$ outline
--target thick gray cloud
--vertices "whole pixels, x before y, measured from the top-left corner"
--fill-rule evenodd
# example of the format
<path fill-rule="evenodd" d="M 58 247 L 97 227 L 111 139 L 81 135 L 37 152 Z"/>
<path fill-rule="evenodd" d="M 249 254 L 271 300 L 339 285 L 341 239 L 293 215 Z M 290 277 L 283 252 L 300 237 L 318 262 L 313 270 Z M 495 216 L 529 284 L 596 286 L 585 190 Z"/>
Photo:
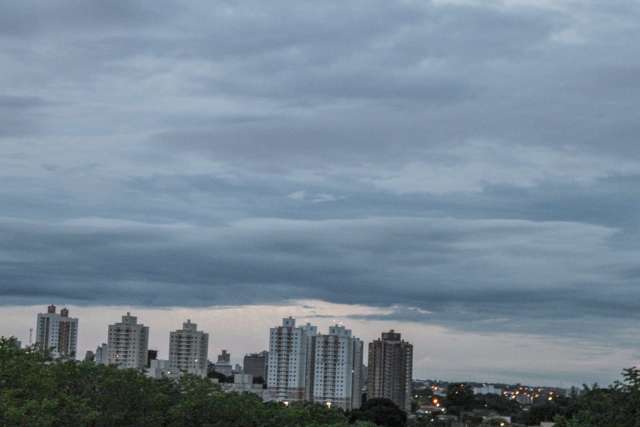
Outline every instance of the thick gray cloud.
<path fill-rule="evenodd" d="M 628 346 L 639 313 L 638 222 L 640 175 L 640 80 L 640 7 L 634 1 L 433 1 L 384 2 L 194 2 L 187 4 L 136 2 L 11 2 L 0 7 L 0 302 L 7 305 L 70 301 L 84 304 L 201 305 L 270 303 L 309 298 L 390 308 L 381 318 L 440 324 L 453 329 L 522 333 Z"/>

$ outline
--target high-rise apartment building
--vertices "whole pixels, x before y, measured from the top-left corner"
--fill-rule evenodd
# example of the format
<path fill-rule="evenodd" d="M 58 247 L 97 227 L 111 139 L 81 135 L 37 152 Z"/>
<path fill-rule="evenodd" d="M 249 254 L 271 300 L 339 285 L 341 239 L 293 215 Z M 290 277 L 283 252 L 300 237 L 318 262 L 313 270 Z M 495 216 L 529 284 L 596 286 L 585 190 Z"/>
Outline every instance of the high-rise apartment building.
<path fill-rule="evenodd" d="M 202 331 L 197 331 L 197 325 L 189 320 L 183 324 L 182 329 L 170 332 L 169 358 L 169 367 L 170 371 L 183 372 L 206 377 L 207 373 L 207 363 L 209 339 L 209 335 Z"/>
<path fill-rule="evenodd" d="M 141 324 L 137 323 L 137 317 L 132 316 L 128 312 L 122 319 L 120 323 L 109 325 L 108 330 L 108 364 L 117 366 L 123 368 L 144 369 L 146 365 L 147 360 L 149 328 Z"/>
<path fill-rule="evenodd" d="M 245 355 L 243 361 L 243 372 L 246 374 L 252 375 L 253 378 L 262 378 L 266 383 L 268 360 L 268 351 L 263 351 L 259 353 L 254 353 Z"/>
<path fill-rule="evenodd" d="M 276 400 L 285 401 L 312 400 L 313 377 L 314 373 L 313 364 L 314 355 L 313 338 L 317 333 L 317 327 L 307 324 L 301 327 L 296 327 L 294 318 L 290 317 L 283 319 L 282 326 L 271 328 L 270 333 L 267 384 L 271 397 Z"/>
<path fill-rule="evenodd" d="M 37 315 L 36 344 L 43 350 L 50 350 L 53 357 L 62 357 L 75 358 L 77 349 L 78 325 L 78 319 L 69 317 L 69 309 L 63 308 L 58 315 L 55 305 L 49 305 L 46 313 L 40 313 Z"/>
<path fill-rule="evenodd" d="M 345 410 L 355 409 L 361 407 L 361 374 L 363 362 L 363 344 L 361 340 L 352 336 L 351 331 L 340 325 L 330 326 L 328 335 L 321 334 L 314 337 L 315 345 L 313 398 L 315 402 L 331 406 L 335 405 Z"/>
<path fill-rule="evenodd" d="M 387 398 L 392 400 L 402 409 L 409 412 L 411 408 L 411 392 L 413 360 L 413 346 L 401 339 L 401 334 L 392 330 L 382 333 L 382 338 L 369 343 L 368 366 L 368 398 Z"/>

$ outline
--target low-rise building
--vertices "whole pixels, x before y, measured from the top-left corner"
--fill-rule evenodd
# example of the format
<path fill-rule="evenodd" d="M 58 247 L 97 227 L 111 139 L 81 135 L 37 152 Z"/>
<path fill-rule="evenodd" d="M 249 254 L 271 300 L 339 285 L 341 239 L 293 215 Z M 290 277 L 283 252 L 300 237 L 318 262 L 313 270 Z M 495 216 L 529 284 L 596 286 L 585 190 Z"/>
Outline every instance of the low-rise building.
<path fill-rule="evenodd" d="M 146 375 L 151 378 L 158 379 L 165 377 L 177 377 L 176 372 L 171 372 L 170 365 L 168 360 L 154 359 L 150 361 L 150 367 L 146 369 Z"/>
<path fill-rule="evenodd" d="M 223 375 L 229 377 L 233 375 L 233 367 L 230 360 L 231 359 L 231 355 L 227 350 L 223 349 L 217 358 L 217 362 L 215 363 L 214 368 L 215 372 Z"/>
<path fill-rule="evenodd" d="M 107 365 L 108 363 L 108 346 L 106 343 L 102 343 L 101 345 L 97 347 L 95 353 L 94 362 L 97 364 Z"/>
<path fill-rule="evenodd" d="M 502 395 L 503 391 L 503 389 L 490 384 L 484 384 L 484 385 L 472 388 L 474 395 Z"/>
<path fill-rule="evenodd" d="M 262 378 L 263 382 L 266 382 L 267 371 L 268 361 L 268 351 L 263 351 L 259 353 L 255 353 L 244 355 L 243 366 L 243 372 L 251 375 L 255 378 Z"/>
<path fill-rule="evenodd" d="M 226 392 L 247 393 L 251 393 L 257 395 L 263 400 L 269 400 L 265 399 L 266 395 L 266 390 L 264 389 L 262 384 L 254 384 L 253 380 L 253 376 L 249 374 L 234 374 L 234 379 L 233 383 L 220 383 L 222 390 Z"/>

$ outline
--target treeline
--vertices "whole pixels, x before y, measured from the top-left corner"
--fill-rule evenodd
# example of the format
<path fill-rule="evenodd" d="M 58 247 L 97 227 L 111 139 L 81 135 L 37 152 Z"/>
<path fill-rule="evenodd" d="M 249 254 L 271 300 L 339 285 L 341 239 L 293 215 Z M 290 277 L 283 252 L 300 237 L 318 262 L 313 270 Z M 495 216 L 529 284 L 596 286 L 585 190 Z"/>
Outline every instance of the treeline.
<path fill-rule="evenodd" d="M 636 367 L 623 370 L 623 379 L 604 389 L 595 385 L 591 387 L 585 386 L 583 390 L 575 400 L 569 416 L 560 416 L 555 418 L 557 427 L 640 427 L 640 371 Z"/>
<path fill-rule="evenodd" d="M 185 375 L 179 382 L 167 379 L 153 380 L 134 370 L 126 370 L 85 362 L 56 362 L 49 360 L 40 352 L 29 349 L 19 349 L 13 339 L 0 338 L 0 426 L 74 426 L 127 426 L 296 427 L 300 426 L 367 427 L 377 426 L 402 427 L 406 425 L 440 425 L 427 418 L 407 421 L 407 415 L 389 400 L 375 399 L 367 401 L 360 410 L 345 412 L 337 408 L 308 403 L 294 403 L 287 406 L 276 402 L 264 403 L 254 394 L 223 393 L 218 386 L 207 379 Z M 514 421 L 526 425 L 538 424 L 542 421 L 555 421 L 557 427 L 640 427 L 640 371 L 634 368 L 624 370 L 622 380 L 607 388 L 592 386 L 553 401 L 534 405 L 525 413 L 513 402 L 497 396 L 493 398 L 473 396 L 468 389 L 452 387 L 445 401 L 451 413 L 460 413 L 482 407 L 507 415 L 514 415 Z"/>
<path fill-rule="evenodd" d="M 403 426 L 407 416 L 389 401 L 371 401 L 361 410 L 347 413 L 339 409 L 311 403 L 294 403 L 287 406 L 280 403 L 264 403 L 257 396 L 250 394 L 223 393 L 218 386 L 209 380 L 187 375 L 178 382 L 167 379 L 152 379 L 135 370 L 122 369 L 85 362 L 55 362 L 47 359 L 42 353 L 29 349 L 18 349 L 14 340 L 2 338 L 0 342 L 0 426 L 74 426 L 153 426 L 290 427 L 299 426 L 366 427 L 378 425 Z"/>

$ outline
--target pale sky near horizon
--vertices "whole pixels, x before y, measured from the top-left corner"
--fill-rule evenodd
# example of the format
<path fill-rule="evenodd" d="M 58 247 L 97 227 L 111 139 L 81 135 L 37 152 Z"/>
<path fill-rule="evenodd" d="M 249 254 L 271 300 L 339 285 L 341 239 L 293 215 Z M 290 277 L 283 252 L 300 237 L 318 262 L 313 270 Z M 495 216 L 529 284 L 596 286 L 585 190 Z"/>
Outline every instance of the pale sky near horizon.
<path fill-rule="evenodd" d="M 81 350 L 91 349 L 104 340 L 106 326 L 131 307 L 152 330 L 152 342 L 164 352 L 164 336 L 188 315 L 199 319 L 213 335 L 212 353 L 227 345 L 235 356 L 264 347 L 268 328 L 290 313 L 325 327 L 335 316 L 368 341 L 389 327 L 401 330 L 416 346 L 416 374 L 427 377 L 563 384 L 614 381 L 623 368 L 640 364 L 640 39 L 640 3 L 632 0 L 507 0 L 201 1 L 24 1 L 0 1 L 0 335 L 17 334 L 24 339 L 38 312 L 51 303 L 69 304 L 81 319 Z M 244 322 L 245 332 L 228 327 L 235 318 Z"/>

